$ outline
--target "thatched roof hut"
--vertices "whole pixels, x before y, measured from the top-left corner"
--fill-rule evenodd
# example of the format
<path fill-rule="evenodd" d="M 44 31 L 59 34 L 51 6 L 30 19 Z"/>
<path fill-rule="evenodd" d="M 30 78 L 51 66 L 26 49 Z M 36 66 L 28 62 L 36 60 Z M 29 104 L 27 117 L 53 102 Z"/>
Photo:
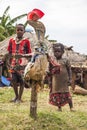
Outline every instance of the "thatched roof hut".
<path fill-rule="evenodd" d="M 83 55 L 73 51 L 72 47 L 66 47 L 65 45 L 65 52 L 63 56 L 69 59 L 71 63 L 72 71 L 74 75 L 73 76 L 73 85 L 75 85 L 76 76 L 78 72 L 82 74 L 83 78 L 83 84 L 84 88 L 86 88 L 87 90 L 87 56 L 85 55 Z M 17 35 L 12 35 L 14 36 L 8 37 L 8 38 L 1 42 L 0 43 L 0 55 L 2 55 L 2 56 L 6 54 L 7 52 L 7 48 L 9 40 L 11 37 L 15 37 Z M 31 32 L 25 32 L 24 36 L 30 40 L 32 51 L 34 48 L 35 43 L 36 45 L 37 39 L 35 33 Z M 51 46 L 52 42 L 51 44 L 47 39 L 45 39 L 45 43 L 46 43 L 49 49 L 48 50 L 48 51 L 51 55 L 52 51 Z"/>
<path fill-rule="evenodd" d="M 0 42 L 0 55 L 5 55 L 7 53 L 7 49 L 8 43 L 10 38 L 15 38 L 16 36 L 16 34 L 13 35 L 5 39 L 4 41 Z M 37 43 L 37 39 L 35 34 L 32 32 L 25 32 L 24 37 L 29 39 L 30 40 L 32 51 L 34 49 L 34 45 Z M 50 42 L 49 41 L 45 39 L 45 43 L 48 45 L 50 45 Z"/>
<path fill-rule="evenodd" d="M 86 68 L 87 70 L 87 56 L 85 55 L 83 55 L 79 53 L 73 51 L 72 48 L 73 47 L 66 47 L 65 45 L 65 50 L 64 57 L 66 57 L 70 60 L 72 67 L 82 68 Z M 5 41 L 0 42 L 0 55 L 5 55 L 7 52 L 7 48 L 9 40 L 11 37 L 15 37 L 16 35 L 17 34 L 13 35 L 4 40 Z M 34 48 L 35 43 L 36 45 L 37 39 L 35 33 L 31 32 L 25 32 L 24 36 L 30 40 L 32 51 Z M 46 39 L 45 38 L 45 43 L 46 43 L 49 49 L 48 48 L 48 53 L 49 51 L 52 55 L 51 43 Z"/>
<path fill-rule="evenodd" d="M 79 68 L 77 69 L 82 68 L 85 70 L 87 70 L 87 56 L 83 54 L 78 53 L 72 50 L 72 47 L 71 49 L 67 49 L 71 47 L 65 47 L 65 50 L 64 57 L 66 57 L 70 60 L 72 68 Z"/>

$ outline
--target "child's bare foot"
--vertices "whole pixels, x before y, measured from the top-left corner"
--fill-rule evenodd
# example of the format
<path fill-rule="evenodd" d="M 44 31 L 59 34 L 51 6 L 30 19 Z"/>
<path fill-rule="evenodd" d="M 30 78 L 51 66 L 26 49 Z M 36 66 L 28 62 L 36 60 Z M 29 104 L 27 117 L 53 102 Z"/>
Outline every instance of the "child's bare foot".
<path fill-rule="evenodd" d="M 75 112 L 75 109 L 74 108 L 70 108 L 70 110 L 71 112 Z"/>
<path fill-rule="evenodd" d="M 11 101 L 10 99 L 10 102 L 16 102 L 17 98 L 16 96 L 15 99 L 14 97 Z"/>
<path fill-rule="evenodd" d="M 58 111 L 62 112 L 62 108 L 58 108 Z"/>
<path fill-rule="evenodd" d="M 15 103 L 19 103 L 24 102 L 22 100 L 18 99 L 15 101 Z"/>

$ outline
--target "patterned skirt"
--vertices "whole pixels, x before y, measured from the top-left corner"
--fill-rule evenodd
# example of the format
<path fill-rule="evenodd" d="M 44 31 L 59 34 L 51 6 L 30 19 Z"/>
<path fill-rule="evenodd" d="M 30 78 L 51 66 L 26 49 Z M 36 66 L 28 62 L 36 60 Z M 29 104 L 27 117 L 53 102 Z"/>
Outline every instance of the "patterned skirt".
<path fill-rule="evenodd" d="M 68 103 L 71 102 L 72 99 L 70 93 L 68 92 L 64 93 L 52 93 L 54 94 L 50 93 L 49 98 L 49 103 L 56 106 L 60 107 L 63 106 Z"/>

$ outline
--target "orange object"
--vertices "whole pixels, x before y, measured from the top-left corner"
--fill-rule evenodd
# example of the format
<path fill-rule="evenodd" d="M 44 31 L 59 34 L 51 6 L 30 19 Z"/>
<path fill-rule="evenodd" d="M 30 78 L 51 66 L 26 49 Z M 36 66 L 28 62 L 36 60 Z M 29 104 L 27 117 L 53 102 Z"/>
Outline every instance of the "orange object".
<path fill-rule="evenodd" d="M 44 15 L 44 13 L 39 9 L 35 9 L 37 8 L 34 9 L 30 12 L 28 13 L 27 18 L 28 20 L 32 20 L 34 15 L 36 15 L 38 18 L 39 19 L 43 17 Z"/>
<path fill-rule="evenodd" d="M 15 71 L 10 69 L 7 71 L 11 73 Z"/>

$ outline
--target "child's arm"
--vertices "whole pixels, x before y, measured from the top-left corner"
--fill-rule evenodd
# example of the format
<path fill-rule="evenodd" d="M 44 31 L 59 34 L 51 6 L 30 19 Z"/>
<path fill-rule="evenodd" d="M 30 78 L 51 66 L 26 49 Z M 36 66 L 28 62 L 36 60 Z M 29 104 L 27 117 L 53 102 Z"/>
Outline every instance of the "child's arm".
<path fill-rule="evenodd" d="M 51 72 L 51 74 L 58 73 L 56 74 L 60 73 L 60 64 L 58 63 L 51 57 L 47 54 L 47 59 L 49 63 L 49 67 Z"/>

